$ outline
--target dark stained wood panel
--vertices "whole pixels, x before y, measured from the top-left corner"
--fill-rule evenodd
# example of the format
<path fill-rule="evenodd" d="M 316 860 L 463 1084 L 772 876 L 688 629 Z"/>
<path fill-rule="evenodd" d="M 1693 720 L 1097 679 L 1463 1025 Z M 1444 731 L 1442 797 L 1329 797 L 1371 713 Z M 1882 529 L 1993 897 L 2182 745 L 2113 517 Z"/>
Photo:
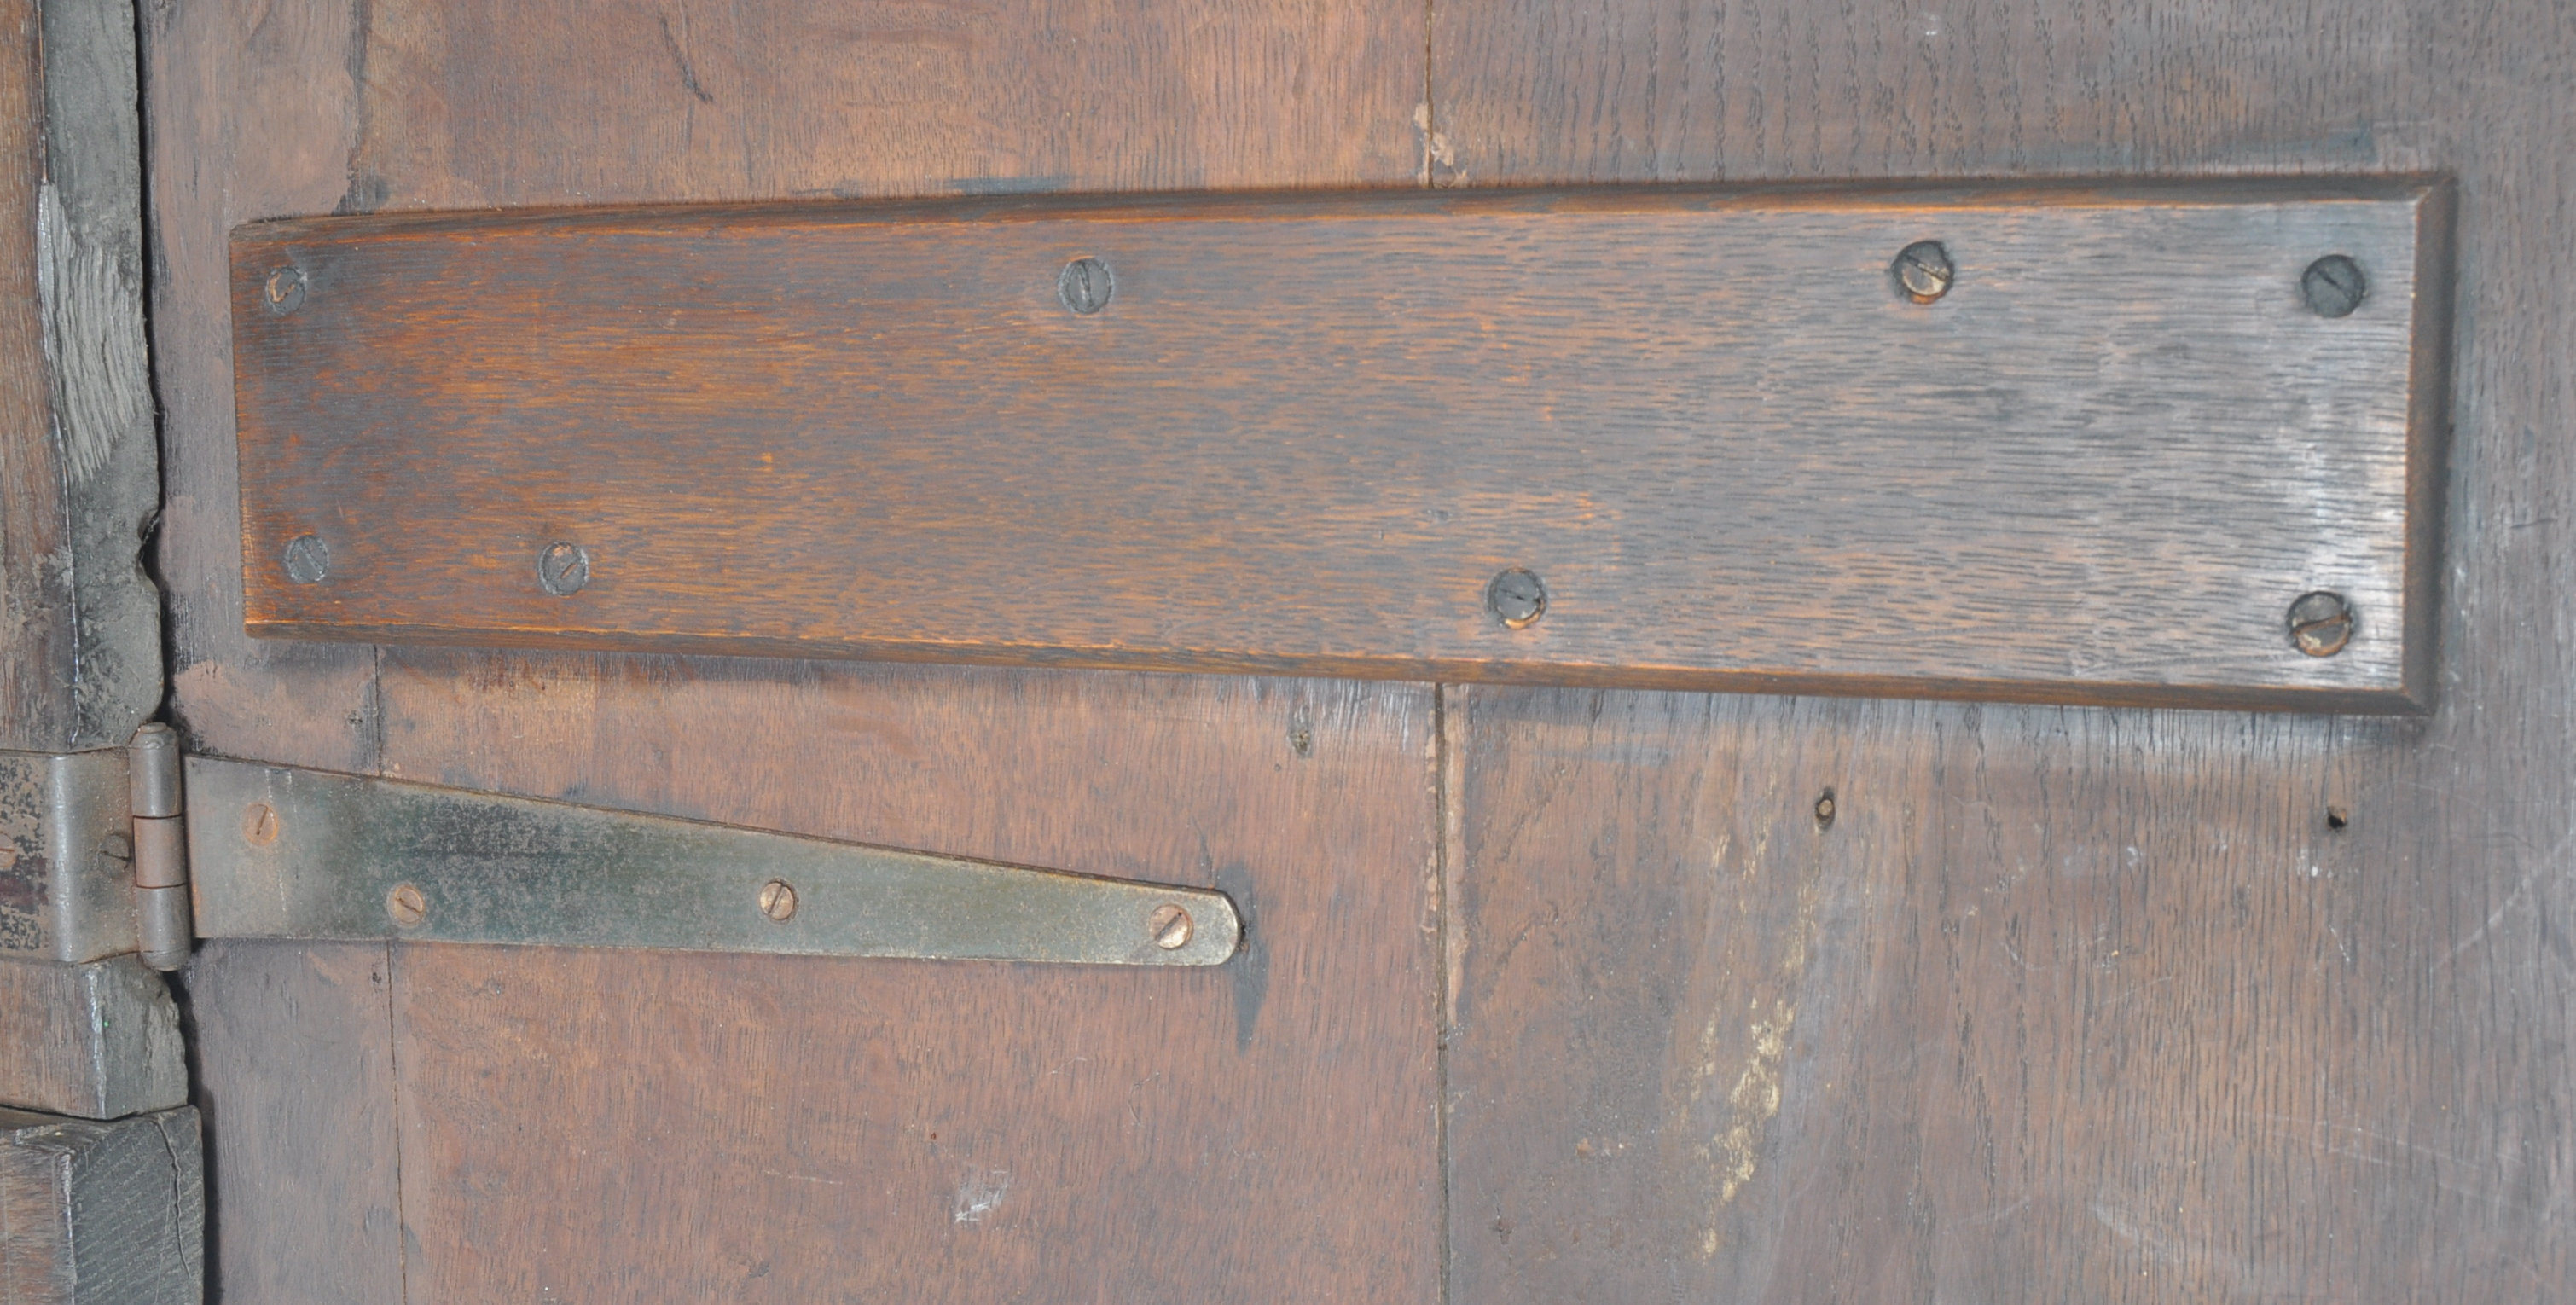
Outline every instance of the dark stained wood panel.
<path fill-rule="evenodd" d="M 1316 6 L 1297 2 L 814 8 L 800 0 L 734 0 L 720 5 L 284 0 L 143 7 L 156 213 L 156 358 L 172 455 L 160 559 L 172 594 L 174 711 L 203 751 L 949 846 L 1013 847 L 1093 865 L 1203 748 L 1244 756 L 1219 770 L 1239 789 L 1295 764 L 1297 739 L 1366 757 L 1371 783 L 1243 800 L 1384 849 L 1314 862 L 1314 873 L 1421 874 L 1429 796 L 1419 781 L 1429 699 L 1419 688 L 1364 699 L 1410 705 L 1366 715 L 1310 693 L 1270 699 L 1277 719 L 1206 735 L 1236 696 L 1284 687 L 1205 678 L 527 655 L 250 639 L 243 634 L 225 236 L 249 220 L 418 207 L 806 199 L 1076 188 L 1351 186 L 1415 183 L 1422 160 L 1413 109 L 1422 94 L 1421 10 L 1413 6 Z M 595 1242 L 459 1239 L 513 1219 L 566 1228 L 553 1201 L 595 1179 L 558 1168 L 547 1046 L 480 1023 L 501 998 L 468 990 L 444 1024 L 452 971 L 406 970 L 404 1061 L 428 1104 L 405 1116 L 406 1180 L 397 1194 L 390 1115 L 399 1107 L 388 1041 L 365 1058 L 348 1042 L 305 1051 L 324 1001 L 311 981 L 281 972 L 302 950 L 273 944 L 209 944 L 239 983 L 198 1032 L 234 1108 L 217 1104 L 218 1242 L 226 1300 L 489 1300 L 481 1284 L 596 1271 L 611 1276 L 639 1249 L 628 1228 L 598 1227 Z M 1191 1249 L 1114 1226 L 1130 1189 L 1104 1184 L 1068 1217 L 1060 1193 L 1042 1196 L 1054 1146 L 1100 1159 L 1180 1230 L 1302 1196 L 1284 1225 L 1355 1253 L 1315 1253 L 1271 1275 L 1261 1292 L 1288 1298 L 1429 1299 L 1437 1293 L 1427 974 L 1371 987 L 1354 980 L 1400 942 L 1384 933 L 1271 971 L 1270 992 L 1315 979 L 1349 1033 L 1288 1075 L 1304 1088 L 1340 1072 L 1383 1086 L 1389 1051 L 1419 1057 L 1388 1100 L 1317 1094 L 1328 1128 L 1279 1161 L 1282 1194 L 1205 1201 L 1207 1215 L 1172 1215 L 1187 1166 L 1141 1174 L 1091 1133 L 1041 1137 L 994 1121 L 994 1097 L 973 1095 L 955 1108 L 1041 1167 L 1024 1171 L 1000 1213 L 1089 1220 L 1105 1237 L 1046 1248 L 1063 1281 L 1141 1285 L 1170 1278 L 1137 1260 Z M 730 1091 L 774 1136 L 816 1140 L 824 1159 L 863 1154 L 854 1117 L 875 1108 L 832 1074 L 847 1050 L 826 1019 L 785 1017 L 755 1064 L 624 1018 L 580 1045 L 632 1074 L 634 1131 L 585 1163 L 615 1163 L 631 1146 L 636 1188 L 684 1201 L 720 1156 L 674 1149 L 653 1165 L 670 1112 L 714 1110 Z M 756 1174 L 713 1215 L 729 1242 L 687 1227 L 648 1265 L 669 1269 L 668 1299 L 721 1277 L 720 1256 L 845 1188 Z M 1287 1136 L 1299 1103 L 1217 1070 L 1199 1032 L 1178 1057 L 1255 1136 Z M 796 961 L 679 976 L 714 1000 L 803 988 Z M 783 1241 L 766 1281 L 836 1300 L 843 1284 L 815 1285 L 799 1257 L 839 1265 L 847 1247 Z M 525 992 L 547 971 L 592 973 L 580 955 L 526 952 L 504 980 Z M 905 1264 L 936 1263 L 944 1248 L 916 1219 L 891 1234 Z M 1277 1260 L 1247 1249 L 1199 1270 L 1237 1285 Z M 925 1064 L 898 1047 L 870 1081 L 917 1090 Z M 1138 1144 L 1159 1161 L 1204 1138 L 1202 1118 Z M 999 1224 L 1006 1260 L 993 1274 L 1026 1268 L 1028 1225 Z M 1154 864 L 1198 849 L 1153 817 Z M 987 977 L 979 1009 L 1041 999 Z M 472 1109 L 455 1086 L 487 1073 L 491 1108 Z M 1261 1068 L 1276 1024 L 1257 1019 L 1248 1057 Z M 598 986 L 551 980 L 566 1002 L 600 1002 Z M 885 1295 L 938 1299 L 943 1284 L 904 1280 Z M 649 993 L 660 957 L 630 958 Z M 292 1258 L 297 1242 L 322 1237 L 332 1252 Z"/>
<path fill-rule="evenodd" d="M 269 635 L 1719 687 L 2404 710 L 2429 695 L 2435 475 L 2446 355 L 2442 193 L 2393 183 L 2114 191 L 1597 191 L 319 220 L 244 228 L 233 252 L 249 629 Z M 2340 592 L 2362 615 L 2352 645 L 2327 658 L 2293 648 L 2284 615 L 2308 591 Z M 2301 271 L 2329 253 L 2358 258 L 2372 289 L 2350 316 L 2323 318 L 2302 300 Z M 1932 304 L 1901 295 L 1888 265 L 1911 241 L 1939 237 L 1959 266 L 1957 287 Z M 1518 629 L 1487 609 L 1487 583 L 1514 566 L 1545 578 L 1545 615 Z M 1104 264 L 1105 308 L 1076 312 L 1057 275 L 1078 256 Z M 577 593 L 541 576 L 543 553 L 586 557 Z"/>
<path fill-rule="evenodd" d="M 757 825 L 1223 888 L 1245 912 L 1247 948 L 1223 967 L 1167 970 L 399 945 L 394 951 L 408 1298 L 419 1305 L 599 1295 L 641 1302 L 839 1299 L 1422 1302 L 1438 1297 L 1439 1228 L 1429 688 L 1422 686 L 608 658 L 590 666 L 412 650 L 388 666 L 388 773 Z M 462 691 L 519 709 L 470 719 L 446 705 Z M 753 730 L 781 746 L 739 749 L 734 731 Z"/>
<path fill-rule="evenodd" d="M 140 8 L 152 183 L 155 390 L 165 410 L 168 491 L 156 572 L 170 591 L 172 712 L 194 746 L 232 756 L 370 771 L 377 746 L 372 648 L 244 638 L 225 239 L 236 224 L 268 218 L 399 209 L 1223 187 L 1414 185 L 1422 173 L 1423 15 L 1412 5 L 1317 6 L 1297 0 L 1089 0 L 1001 5 L 896 2 L 854 10 L 793 0 L 729 0 L 713 5 L 560 0 L 460 4 L 450 0 L 220 0 Z"/>

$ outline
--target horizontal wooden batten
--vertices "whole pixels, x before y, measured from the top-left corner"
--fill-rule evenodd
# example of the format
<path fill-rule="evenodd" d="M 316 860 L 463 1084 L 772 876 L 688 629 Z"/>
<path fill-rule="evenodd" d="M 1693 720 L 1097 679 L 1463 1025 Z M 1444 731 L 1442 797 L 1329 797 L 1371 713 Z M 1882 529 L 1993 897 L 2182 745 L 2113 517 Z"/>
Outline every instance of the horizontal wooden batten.
<path fill-rule="evenodd" d="M 254 224 L 234 233 L 234 307 L 248 629 L 283 637 L 2357 711 L 2419 710 L 2429 698 L 2447 317 L 2447 190 L 2405 179 L 2142 187 L 1627 189 L 1140 197 L 328 218 Z M 2290 608 L 2317 590 L 2340 595 L 2355 616 L 2348 643 L 2328 657 L 2294 646 Z M 2333 254 L 2367 278 L 2357 309 L 2327 317 L 2302 278 Z M 1937 240 L 1955 271 L 1931 303 L 1905 293 L 1898 252 Z"/>

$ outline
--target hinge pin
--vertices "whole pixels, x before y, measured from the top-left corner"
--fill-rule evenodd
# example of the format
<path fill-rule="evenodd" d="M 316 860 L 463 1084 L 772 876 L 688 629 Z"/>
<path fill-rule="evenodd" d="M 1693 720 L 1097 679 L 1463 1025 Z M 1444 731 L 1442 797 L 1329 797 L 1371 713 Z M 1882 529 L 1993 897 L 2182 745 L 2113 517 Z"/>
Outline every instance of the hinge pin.
<path fill-rule="evenodd" d="M 187 962 L 194 943 L 193 910 L 190 895 L 180 750 L 177 735 L 168 725 L 156 722 L 143 725 L 129 745 L 128 762 L 134 852 L 133 867 L 139 948 L 146 964 L 161 972 L 179 969 Z"/>

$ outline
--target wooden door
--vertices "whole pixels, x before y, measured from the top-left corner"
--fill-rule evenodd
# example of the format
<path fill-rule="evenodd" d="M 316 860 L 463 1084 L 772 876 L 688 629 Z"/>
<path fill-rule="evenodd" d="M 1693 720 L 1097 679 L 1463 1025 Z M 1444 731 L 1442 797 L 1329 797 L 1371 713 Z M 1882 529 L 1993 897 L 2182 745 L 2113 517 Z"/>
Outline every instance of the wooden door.
<path fill-rule="evenodd" d="M 2553 4 L 1819 6 L 1670 0 L 1330 6 L 1277 2 L 799 5 L 195 1 L 143 9 L 174 714 L 198 751 L 1225 889 L 1251 920 L 1251 949 L 1223 969 L 1175 972 L 371 944 L 208 943 L 187 978 L 212 1175 L 215 1279 L 224 1300 L 2543 1300 L 2576 1291 L 2576 1072 L 2570 1058 L 2571 636 L 2554 597 L 2575 558 L 2565 257 L 2575 32 Z M 2436 709 L 2411 719 L 307 644 L 244 637 L 226 238 L 243 221 L 330 213 L 1043 191 L 1480 186 L 1618 181 L 2428 173 L 2457 177 L 2459 301 Z"/>

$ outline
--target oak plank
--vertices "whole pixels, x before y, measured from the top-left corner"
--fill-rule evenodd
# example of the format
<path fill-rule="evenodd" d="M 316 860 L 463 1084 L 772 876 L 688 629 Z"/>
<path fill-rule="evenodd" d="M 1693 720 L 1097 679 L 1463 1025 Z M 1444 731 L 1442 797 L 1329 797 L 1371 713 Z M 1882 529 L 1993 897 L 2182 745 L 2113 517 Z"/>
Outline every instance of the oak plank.
<path fill-rule="evenodd" d="M 1453 1293 L 1496 1302 L 1699 1292 L 1771 1301 L 1964 1299 L 2476 1301 L 2576 1293 L 2576 1233 L 2563 1176 L 2576 1171 L 2576 1065 L 2562 1036 L 2576 983 L 2562 938 L 2576 895 L 2564 866 L 2576 798 L 2568 693 L 2576 668 L 2554 612 L 2571 564 L 2576 404 L 2562 371 L 2576 305 L 2563 285 L 2514 273 L 2563 239 L 2567 199 L 2545 145 L 2570 131 L 2565 16 L 2545 4 L 2457 8 L 2398 0 L 2312 11 L 2254 4 L 1914 6 L 1622 0 L 1435 8 L 1433 140 L 1441 182 L 1501 185 L 1808 177 L 2453 172 L 2462 195 L 2456 356 L 2439 706 L 2418 723 L 2200 713 L 1475 690 L 1451 700 L 1460 1026 L 1452 1029 Z M 1831 786 L 1838 819 L 1819 833 L 1809 808 Z"/>
<path fill-rule="evenodd" d="M 0 748 L 54 753 L 121 746 L 158 705 L 162 687 L 158 592 L 140 566 L 143 537 L 158 504 L 157 451 L 141 318 L 143 272 L 133 10 L 124 0 L 13 0 L 0 8 L 0 295 L 0 611 Z"/>
<path fill-rule="evenodd" d="M 484 783 L 656 810 L 736 810 L 786 830 L 859 829 L 928 846 L 1022 846 L 1095 865 L 1119 840 L 1127 793 L 1157 791 L 1161 772 L 1128 741 L 1171 717 L 1170 749 L 1206 719 L 1255 719 L 1227 703 L 1253 683 L 1169 678 L 1076 705 L 1054 674 L 1001 675 L 942 718 L 955 671 L 873 671 L 867 692 L 794 693 L 848 673 L 799 663 L 413 652 L 339 646 L 241 637 L 237 484 L 221 240 L 240 221 L 348 210 L 738 200 L 1088 188 L 1408 184 L 1421 167 L 1413 110 L 1423 81 L 1418 9 L 1259 3 L 897 8 L 857 21 L 782 2 L 679 7 L 306 2 L 184 5 L 146 11 L 156 208 L 169 259 L 155 318 L 175 462 L 163 551 L 181 660 L 174 703 L 202 750 L 344 770 Z M 405 1092 L 403 1206 L 418 1209 L 412 1294 L 425 1300 L 568 1270 L 627 1274 L 628 1230 L 589 1228 L 587 1242 L 459 1241 L 468 1220 L 522 1217 L 549 1231 L 566 1227 L 540 1196 L 597 1194 L 547 1146 L 492 1149 L 492 1128 L 547 1130 L 544 1068 L 470 1042 L 504 994 L 451 993 L 459 959 L 405 970 L 404 1027 L 422 1089 Z M 393 1210 L 386 1117 L 368 1112 L 398 1089 L 370 1063 L 342 1089 L 306 1089 L 299 1062 L 255 1058 L 269 1027 L 246 1017 L 202 1042 L 225 1050 L 232 1096 L 267 1110 L 310 1090 L 315 1136 L 285 1153 L 308 1170 L 226 1168 L 221 1099 L 216 1102 L 218 1249 L 253 1299 L 391 1299 L 390 1213 L 366 1223 L 344 1284 L 283 1279 L 277 1255 L 306 1205 L 270 1203 L 273 1193 L 360 1193 L 333 1209 Z M 703 1110 L 695 1073 L 743 1091 L 783 1132 L 811 1113 L 831 1146 L 853 1107 L 830 1056 L 776 1043 L 756 1082 L 706 1048 L 624 1018 L 564 1049 L 632 1072 L 637 1126 L 658 1133 L 652 1109 Z M 1388 1142 L 1396 1167 L 1375 1181 L 1424 1184 L 1433 1109 L 1425 1068 L 1389 1055 L 1428 1055 L 1427 980 L 1363 989 L 1338 969 L 1317 991 L 1340 996 L 1364 1030 L 1410 1019 L 1406 1030 L 1338 1049 L 1351 1083 L 1399 1084 L 1356 1136 Z M 1383 1196 L 1338 1214 L 1294 1213 L 1291 1223 L 1343 1248 L 1404 1247 L 1399 1263 L 1363 1256 L 1331 1277 L 1418 1300 L 1433 1291 L 1437 1228 L 1421 1223 L 1436 1191 L 1407 1202 Z M 969 752 L 873 789 L 739 768 L 809 726 L 842 755 L 928 755 L 951 729 L 980 739 Z M 1420 821 L 1426 790 L 1409 781 L 1344 795 L 1330 822 L 1356 876 L 1401 857 L 1399 808 Z M 914 1152 L 903 1179 L 948 1225 L 904 1225 L 905 1265 L 944 1264 L 962 1174 L 924 1168 Z M 764 1176 L 708 1217 L 747 1230 L 767 1207 L 803 1219 L 826 1186 Z M 1417 689 L 1346 743 L 1381 768 L 1423 746 Z M 801 973 L 786 962 L 669 980 L 734 1011 Z M 533 952 L 513 956 L 503 985 L 599 1000 L 580 958 Z M 991 1121 L 992 1097 L 956 1106 L 985 1133 L 1060 1172 L 1066 1144 Z M 721 1281 L 723 1244 L 690 1229 L 667 1252 L 676 1282 Z M 448 1164 L 459 1158 L 529 1165 L 527 1200 Z M 1071 1213 L 1044 1181 L 997 1208 L 1108 1221 L 1115 1205 Z M 1329 1136 L 1280 1163 L 1294 1192 L 1318 1190 L 1310 1165 L 1347 1154 Z M 1182 1055 L 1202 1085 L 1241 1088 L 1195 1029 Z M 1049 999 L 988 975 L 980 1009 L 1041 1009 Z M 452 1086 L 488 1069 L 507 1108 L 465 1111 Z M 1128 1231 L 1069 1272 L 1105 1272 L 1148 1252 Z M 637 1173 L 637 1189 L 703 1202 L 677 1167 Z M 1233 746 L 1267 765 L 1295 718 L 1245 734 Z M 1105 1081 L 1060 1104 L 1055 1118 L 1100 1124 Z M 793 1278 L 838 1252 L 796 1243 L 765 1282 Z M 1274 1137 L 1293 1127 L 1292 1103 L 1267 1098 L 1252 1115 Z M 1268 1290 L 1306 1293 L 1318 1255 L 1276 1275 Z M 1375 934 L 1347 965 L 1385 965 L 1397 940 Z M 993 1273 L 1030 1272 L 1024 1224 Z M 1053 758 L 1036 780 L 1007 761 L 1019 749 Z M 1165 872 L 1171 829 L 1157 823 L 1148 862 Z M 1087 1038 L 1138 1009 L 1098 1014 Z M 1177 1199 L 1148 1178 L 1153 1209 Z M 1273 968 L 1276 991 L 1308 977 Z M 927 711 L 919 732 L 886 729 Z"/>
<path fill-rule="evenodd" d="M 396 1063 L 387 950 L 382 944 L 252 942 L 208 939 L 186 971 L 196 1052 L 197 1104 L 204 1116 L 210 1213 L 207 1237 L 211 1287 L 217 1300 L 274 1302 L 278 1305 L 403 1305 L 404 1242 L 397 1142 Z"/>
<path fill-rule="evenodd" d="M 194 1305 L 203 1298 L 203 1176 L 197 1111 L 184 1106 L 108 1123 L 0 1108 L 0 1301 L 10 1305 Z"/>
<path fill-rule="evenodd" d="M 2446 322 L 2443 192 L 2399 181 L 2385 186 L 1452 192 L 335 218 L 244 227 L 234 240 L 247 625 L 257 635 L 1747 689 L 2408 711 L 2428 696 Z M 2331 657 L 2293 647 L 2285 614 L 2311 591 L 2334 590 L 2360 614 L 2357 634 Z M 2372 288 L 2357 311 L 2329 320 L 2303 302 L 2300 272 L 2330 252 L 2360 260 Z M 1909 303 L 1887 266 L 1916 237 L 1943 238 L 1960 279 L 1937 303 Z M 1545 612 L 1519 623 L 1489 611 L 1488 584 L 1515 566 L 1545 577 Z M 1073 312 L 1056 274 L 1078 255 L 1115 276 L 1105 307 Z M 577 560 L 573 582 L 541 576 L 548 550 Z"/>
<path fill-rule="evenodd" d="M 237 555 L 241 521 L 234 436 L 224 233 L 245 220 L 331 210 L 345 192 L 360 110 L 349 56 L 365 34 L 348 4 L 325 0 L 289 0 L 276 4 L 142 5 L 140 12 L 156 274 L 152 281 L 151 345 L 167 450 L 156 570 L 170 595 L 170 711 L 190 750 L 358 771 L 374 764 L 373 651 L 365 647 L 260 643 L 242 635 Z"/>
<path fill-rule="evenodd" d="M 53 1114 L 105 1120 L 180 1106 L 188 1101 L 188 1071 L 177 1009 L 162 979 L 130 955 L 80 964 L 18 959 L 0 960 L 0 1105 Z"/>
<path fill-rule="evenodd" d="M 592 666 L 414 650 L 388 663 L 388 774 L 1225 890 L 1246 915 L 1247 949 L 1221 968 L 1153 969 L 395 945 L 405 1215 L 418 1240 L 407 1266 L 414 1301 L 474 1301 L 602 1289 L 635 1301 L 865 1297 L 1424 1301 L 1439 1291 L 1428 688 L 1317 682 L 858 668 L 618 657 Z M 517 708 L 466 715 L 440 701 L 464 693 Z M 783 746 L 741 748 L 743 730 Z"/>

